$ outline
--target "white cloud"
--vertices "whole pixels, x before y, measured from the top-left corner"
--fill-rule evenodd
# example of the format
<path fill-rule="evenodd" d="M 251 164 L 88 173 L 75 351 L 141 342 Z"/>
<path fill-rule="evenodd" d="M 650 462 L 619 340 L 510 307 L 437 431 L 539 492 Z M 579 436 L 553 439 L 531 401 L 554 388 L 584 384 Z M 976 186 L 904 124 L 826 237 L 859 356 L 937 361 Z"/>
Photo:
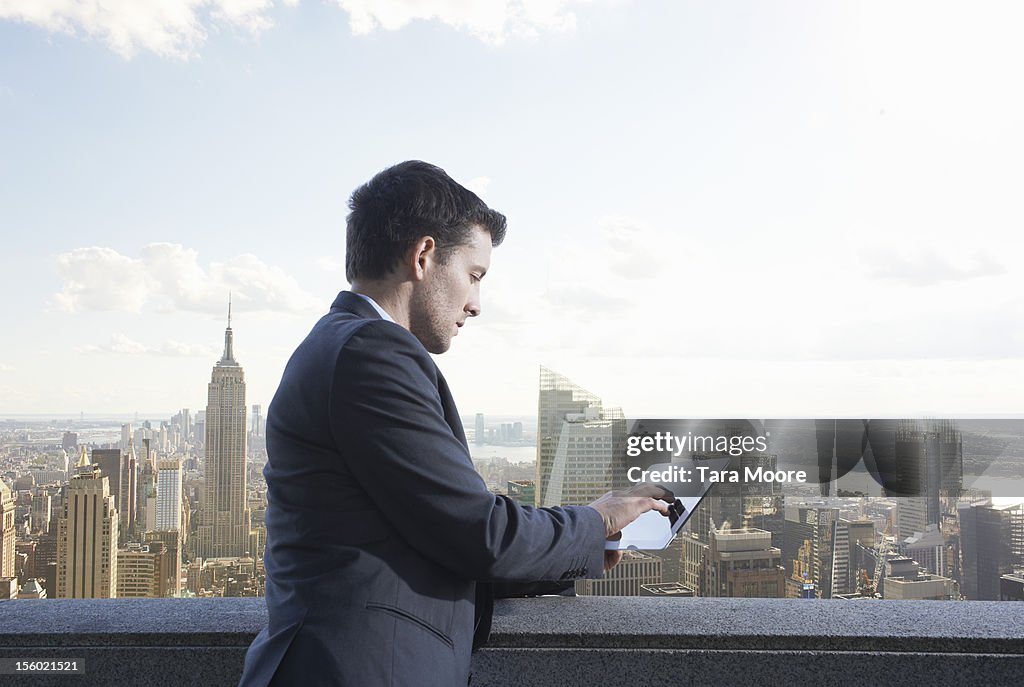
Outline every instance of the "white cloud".
<path fill-rule="evenodd" d="M 242 254 L 222 263 L 212 263 L 205 269 L 199 264 L 197 252 L 177 244 L 153 243 L 145 247 L 140 258 L 130 258 L 108 248 L 94 247 L 79 248 L 57 257 L 58 271 L 64 282 L 61 291 L 54 296 L 55 304 L 67 312 L 86 310 L 139 312 L 146 308 L 153 308 L 161 312 L 187 311 L 218 314 L 224 312 L 227 295 L 231 293 L 236 309 L 250 313 L 259 312 L 291 313 L 316 311 L 320 307 L 314 298 L 300 287 L 295 279 L 278 267 L 267 265 L 254 255 Z"/>
<path fill-rule="evenodd" d="M 932 247 L 923 247 L 918 250 L 900 253 L 892 252 L 877 254 L 862 254 L 861 259 L 866 265 L 869 276 L 900 281 L 919 286 L 931 285 L 951 281 L 962 281 L 981 277 L 1001 275 L 1007 272 L 1006 267 L 987 254 L 980 253 L 943 256 Z"/>
<path fill-rule="evenodd" d="M 221 352 L 217 347 L 203 344 L 193 344 L 170 340 L 164 342 L 157 346 L 150 346 L 134 340 L 121 333 L 114 333 L 107 344 L 88 344 L 75 348 L 78 353 L 110 353 L 128 355 L 148 355 L 178 357 L 203 357 L 208 358 L 215 357 Z"/>
<path fill-rule="evenodd" d="M 267 13 L 273 5 L 272 0 L 162 0 L 158 2 L 129 0 L 0 0 L 0 18 L 31 24 L 52 33 L 81 34 L 101 40 L 112 50 L 128 60 L 141 51 L 149 51 L 162 56 L 186 59 L 205 41 L 209 29 L 221 25 L 238 28 L 256 35 L 273 25 Z"/>
<path fill-rule="evenodd" d="M 386 30 L 398 30 L 415 20 L 436 20 L 460 30 L 464 30 L 484 41 L 493 44 L 500 44 L 510 35 L 536 36 L 540 31 L 573 31 L 576 25 L 576 15 L 566 8 L 573 0 L 475 0 L 471 2 L 464 0 L 335 0 L 340 7 L 349 13 L 351 31 L 356 34 L 368 34 L 379 28 Z"/>
<path fill-rule="evenodd" d="M 255 36 L 274 26 L 270 16 L 274 0 L 48 0 L 0 0 L 0 19 L 30 24 L 52 33 L 87 36 L 99 40 L 127 60 L 144 50 L 165 57 L 184 59 L 194 56 L 209 34 L 223 27 L 239 29 Z M 510 35 L 535 36 L 544 31 L 565 32 L 575 30 L 577 16 L 566 7 L 586 0 L 397 0 L 333 0 L 339 7 L 348 13 L 350 28 L 354 34 L 367 34 L 379 29 L 398 30 L 415 20 L 433 20 L 467 32 L 490 44 L 500 44 Z M 296 7 L 301 0 L 278 0 L 285 7 Z"/>
<path fill-rule="evenodd" d="M 0 363 L 0 372 L 6 372 L 15 371 L 13 370 L 16 369 L 9 365 Z"/>
<path fill-rule="evenodd" d="M 62 309 L 69 312 L 82 309 L 139 312 L 142 307 L 151 288 L 150 278 L 140 261 L 121 255 L 112 249 L 99 247 L 86 247 L 59 255 L 57 259 L 58 271 L 64 279 L 64 285 L 60 293 L 56 294 L 55 300 Z"/>

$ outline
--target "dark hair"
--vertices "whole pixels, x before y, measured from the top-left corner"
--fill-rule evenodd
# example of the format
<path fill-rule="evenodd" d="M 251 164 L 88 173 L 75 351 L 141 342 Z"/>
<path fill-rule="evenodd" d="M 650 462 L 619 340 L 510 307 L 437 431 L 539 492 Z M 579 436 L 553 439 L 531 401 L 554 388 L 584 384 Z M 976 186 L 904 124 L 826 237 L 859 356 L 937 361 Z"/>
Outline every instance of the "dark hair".
<path fill-rule="evenodd" d="M 353 192 L 349 201 L 350 213 L 347 218 L 346 257 L 346 278 L 351 282 L 358 278 L 369 279 L 382 278 L 396 266 L 421 237 L 430 235 L 435 241 L 439 261 L 444 262 L 454 249 L 469 242 L 473 226 L 479 226 L 490 234 L 492 246 L 497 246 L 503 241 L 506 229 L 506 218 L 500 213 L 489 208 L 479 197 L 450 178 L 443 169 L 425 162 L 414 160 L 397 164 L 380 172 Z"/>

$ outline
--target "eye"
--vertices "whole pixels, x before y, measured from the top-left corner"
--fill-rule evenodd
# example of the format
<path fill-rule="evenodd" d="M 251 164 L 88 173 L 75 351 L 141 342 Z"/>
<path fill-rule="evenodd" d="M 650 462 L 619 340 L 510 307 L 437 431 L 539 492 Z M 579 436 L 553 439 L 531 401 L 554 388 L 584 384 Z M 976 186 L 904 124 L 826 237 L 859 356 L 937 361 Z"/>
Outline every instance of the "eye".
<path fill-rule="evenodd" d="M 471 273 L 470 275 L 471 279 L 471 283 L 475 283 L 480 281 L 481 280 L 481 276 L 475 273 Z"/>

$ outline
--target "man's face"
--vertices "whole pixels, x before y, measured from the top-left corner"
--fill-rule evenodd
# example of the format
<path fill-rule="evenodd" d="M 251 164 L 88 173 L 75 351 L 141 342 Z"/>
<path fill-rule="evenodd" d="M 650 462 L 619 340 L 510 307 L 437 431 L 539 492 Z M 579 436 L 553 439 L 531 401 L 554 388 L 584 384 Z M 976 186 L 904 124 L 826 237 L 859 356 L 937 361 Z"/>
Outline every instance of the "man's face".
<path fill-rule="evenodd" d="M 477 316 L 481 313 L 480 294 L 480 282 L 489 267 L 492 248 L 489 233 L 478 227 L 474 227 L 469 243 L 453 248 L 444 264 L 439 263 L 435 253 L 429 255 L 424 279 L 414 291 L 409 314 L 410 330 L 430 353 L 440 354 L 448 350 L 452 339 L 468 318 Z"/>

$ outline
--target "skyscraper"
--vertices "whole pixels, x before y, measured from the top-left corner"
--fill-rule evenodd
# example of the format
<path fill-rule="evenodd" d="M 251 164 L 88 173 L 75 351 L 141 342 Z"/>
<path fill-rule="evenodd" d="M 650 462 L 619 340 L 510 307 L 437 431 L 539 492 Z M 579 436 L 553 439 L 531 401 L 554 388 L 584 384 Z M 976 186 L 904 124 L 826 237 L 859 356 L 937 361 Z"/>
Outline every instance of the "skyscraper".
<path fill-rule="evenodd" d="M 57 537 L 56 598 L 112 598 L 116 596 L 118 530 L 118 516 L 113 497 L 109 492 L 108 480 L 97 466 L 89 463 L 84 446 L 75 473 L 67 486 L 59 520 Z"/>
<path fill-rule="evenodd" d="M 962 578 L 961 591 L 968 600 L 998 600 L 1000 592 L 1000 576 L 1013 572 L 1012 531 L 1012 508 L 1001 508 L 979 505 L 961 505 L 958 509 L 960 525 L 960 537 L 962 564 Z"/>
<path fill-rule="evenodd" d="M 38 487 L 34 490 L 31 509 L 31 521 L 32 525 L 31 529 L 33 533 L 45 533 L 49 532 L 53 514 L 52 509 L 52 496 L 49 487 Z"/>
<path fill-rule="evenodd" d="M 810 505 L 786 505 L 785 510 L 785 519 L 783 525 L 783 538 L 782 555 L 787 574 L 787 580 L 802 580 L 807 572 L 806 583 L 813 584 L 818 598 L 830 598 L 832 590 L 832 574 L 835 521 L 838 516 L 838 509 L 826 506 Z"/>
<path fill-rule="evenodd" d="M 181 569 L 183 532 L 175 530 L 147 532 L 143 536 L 143 543 L 150 544 L 150 551 L 155 550 L 154 543 L 159 543 L 166 549 L 166 581 L 163 585 L 167 596 L 176 597 L 180 595 L 182 587 L 182 578 Z"/>
<path fill-rule="evenodd" d="M 261 405 L 255 403 L 252 407 L 252 417 L 251 432 L 254 437 L 259 437 L 263 435 L 263 426 Z"/>
<path fill-rule="evenodd" d="M 874 546 L 875 540 L 874 523 L 870 520 L 850 520 L 839 518 L 834 523 L 831 595 L 834 598 L 841 594 L 851 594 L 857 591 L 861 570 L 857 565 L 854 553 L 858 544 L 865 546 Z"/>
<path fill-rule="evenodd" d="M 134 532 L 136 525 L 138 494 L 138 465 L 134 447 L 130 445 L 123 457 L 124 465 L 123 475 L 124 479 L 118 495 L 122 498 L 119 509 L 122 532 Z"/>
<path fill-rule="evenodd" d="M 14 577 L 15 573 L 16 536 L 15 519 L 15 505 L 12 490 L 0 479 L 0 578 Z"/>
<path fill-rule="evenodd" d="M 158 463 L 156 514 L 155 530 L 181 530 L 182 501 L 182 490 L 183 474 L 181 460 L 163 460 Z"/>
<path fill-rule="evenodd" d="M 483 413 L 476 413 L 475 417 L 474 434 L 474 444 L 478 446 L 485 445 L 486 441 L 485 417 Z"/>
<path fill-rule="evenodd" d="M 151 439 L 145 437 L 142 441 L 143 453 L 138 469 L 137 501 L 136 508 L 136 531 L 140 533 L 156 529 L 157 493 L 157 481 L 158 477 L 154 453 L 151 446 Z"/>
<path fill-rule="evenodd" d="M 248 553 L 251 517 L 247 504 L 246 469 L 246 439 L 247 431 L 244 371 L 234 357 L 230 301 L 227 327 L 225 331 L 224 353 L 213 369 L 208 391 L 208 401 L 205 418 L 205 455 L 204 472 L 205 484 L 200 523 L 197 534 L 196 554 L 204 558 L 244 556 Z"/>
<path fill-rule="evenodd" d="M 588 504 L 611 489 L 627 486 L 625 455 L 626 422 L 620 409 L 604 409 L 600 398 L 573 383 L 567 378 L 541 366 L 538 412 L 537 465 L 537 499 L 540 506 Z"/>
<path fill-rule="evenodd" d="M 131 423 L 121 425 L 121 434 L 120 449 L 123 451 L 128 451 L 133 445 L 133 432 Z"/>
<path fill-rule="evenodd" d="M 102 474 L 107 477 L 109 492 L 115 499 L 115 506 L 119 512 L 123 510 L 125 505 L 122 500 L 121 493 L 123 466 L 122 450 L 118 448 L 110 449 L 97 449 L 92 450 L 91 462 L 100 468 Z"/>

